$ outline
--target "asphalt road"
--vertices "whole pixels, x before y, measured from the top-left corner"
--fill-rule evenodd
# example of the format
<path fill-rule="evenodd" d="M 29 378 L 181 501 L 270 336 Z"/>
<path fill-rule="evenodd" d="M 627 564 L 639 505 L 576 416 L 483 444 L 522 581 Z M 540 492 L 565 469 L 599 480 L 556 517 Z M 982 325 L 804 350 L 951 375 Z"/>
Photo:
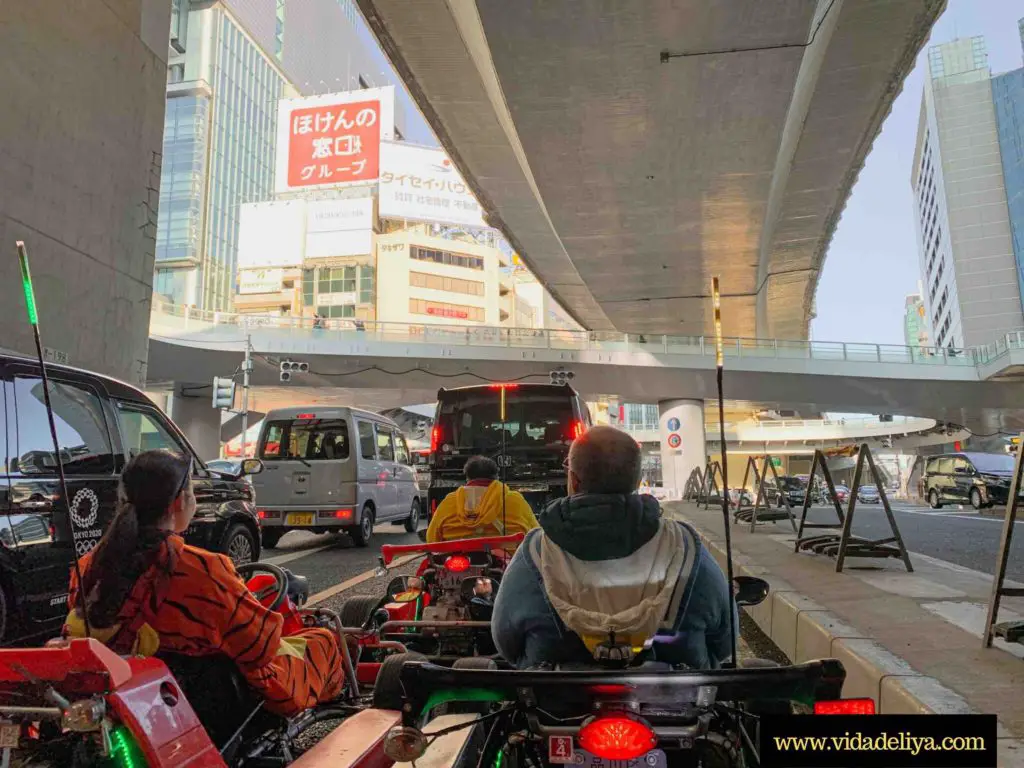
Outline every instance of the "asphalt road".
<path fill-rule="evenodd" d="M 895 517 L 905 543 L 910 551 L 917 552 L 985 573 L 993 575 L 1004 519 L 978 515 L 969 505 L 962 510 L 946 506 L 939 510 L 897 501 L 892 504 Z M 854 514 L 853 533 L 866 538 L 880 539 L 891 536 L 882 505 L 857 503 Z M 1024 582 L 1024 530 L 1021 526 L 1023 521 L 1016 523 L 1007 574 L 1008 578 Z M 813 507 L 807 519 L 817 522 L 834 522 L 836 517 L 832 507 Z"/>
<path fill-rule="evenodd" d="M 327 534 L 319 535 L 298 531 L 291 531 L 283 537 L 275 549 L 264 551 L 261 559 L 277 564 L 309 579 L 311 596 L 377 567 L 381 546 L 385 544 L 419 544 L 418 536 L 407 532 L 403 526 L 387 523 L 376 526 L 368 547 L 357 548 L 346 534 Z"/>

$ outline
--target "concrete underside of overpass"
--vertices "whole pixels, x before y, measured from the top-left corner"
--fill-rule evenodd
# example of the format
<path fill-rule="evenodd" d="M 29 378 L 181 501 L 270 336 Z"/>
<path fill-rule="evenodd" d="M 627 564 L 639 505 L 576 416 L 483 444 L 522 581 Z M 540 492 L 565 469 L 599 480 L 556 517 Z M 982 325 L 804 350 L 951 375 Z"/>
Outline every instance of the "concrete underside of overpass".
<path fill-rule="evenodd" d="M 587 327 L 641 333 L 702 334 L 710 328 L 709 276 L 722 277 L 724 333 L 744 337 L 805 338 L 825 252 L 846 200 L 873 141 L 946 0 L 771 0 L 648 0 L 631 3 L 525 0 L 356 0 L 434 130 L 486 210 L 557 299 Z"/>
<path fill-rule="evenodd" d="M 587 397 L 613 392 L 629 402 L 656 402 L 672 399 L 710 400 L 716 397 L 714 358 L 695 358 L 684 368 L 668 365 L 660 356 L 648 353 L 568 352 L 547 349 L 521 350 L 519 359 L 510 360 L 504 347 L 454 350 L 446 346 L 422 351 L 393 344 L 393 352 L 375 351 L 374 345 L 355 345 L 328 340 L 298 346 L 285 333 L 281 343 L 288 353 L 274 351 L 269 338 L 261 342 L 252 381 L 257 386 L 279 386 L 278 362 L 285 357 L 309 361 L 312 372 L 296 378 L 296 386 L 352 390 L 374 390 L 379 408 L 434 401 L 439 387 L 467 386 L 488 381 L 547 381 L 552 369 L 563 366 L 575 372 L 574 387 Z M 726 366 L 724 392 L 729 400 L 758 402 L 777 409 L 859 413 L 884 412 L 953 422 L 980 434 L 1024 429 L 1024 389 L 1016 382 L 978 381 L 974 368 L 924 369 L 918 378 L 902 378 L 887 364 L 835 363 L 828 374 L 816 373 L 810 365 L 800 365 L 784 372 L 770 369 L 778 361 L 742 358 Z M 242 362 L 242 343 L 205 342 L 195 338 L 180 343 L 154 338 L 150 339 L 150 386 L 176 381 L 205 382 L 231 373 Z"/>

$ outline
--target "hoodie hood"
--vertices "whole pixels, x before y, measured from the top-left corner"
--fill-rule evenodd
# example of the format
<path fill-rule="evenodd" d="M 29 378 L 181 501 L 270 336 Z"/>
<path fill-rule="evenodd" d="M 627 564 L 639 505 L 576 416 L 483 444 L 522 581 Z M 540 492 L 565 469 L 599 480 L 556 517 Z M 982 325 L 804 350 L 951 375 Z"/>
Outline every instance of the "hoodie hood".
<path fill-rule="evenodd" d="M 541 514 L 538 521 L 546 536 L 562 550 L 580 560 L 595 561 L 619 559 L 630 556 L 658 534 L 661 518 L 661 508 L 654 496 L 635 494 L 626 495 L 610 494 L 578 494 L 554 500 Z"/>
<path fill-rule="evenodd" d="M 454 522 L 470 528 L 495 527 L 500 531 L 502 527 L 502 499 L 503 493 L 509 493 L 501 481 L 492 481 L 488 486 L 475 485 L 469 485 L 458 488 L 455 493 Z"/>

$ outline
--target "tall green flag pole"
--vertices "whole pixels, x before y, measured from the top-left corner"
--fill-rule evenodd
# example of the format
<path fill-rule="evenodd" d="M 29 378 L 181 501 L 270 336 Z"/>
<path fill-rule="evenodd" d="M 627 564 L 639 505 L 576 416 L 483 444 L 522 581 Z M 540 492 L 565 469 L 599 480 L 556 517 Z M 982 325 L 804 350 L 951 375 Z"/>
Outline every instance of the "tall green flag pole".
<path fill-rule="evenodd" d="M 41 374 L 45 407 L 55 454 L 61 493 L 66 505 L 68 514 L 67 518 L 72 535 L 72 546 L 75 538 L 74 521 L 71 508 L 71 499 L 68 492 L 63 462 L 50 398 L 48 374 L 43 352 L 36 304 L 27 251 L 24 242 L 19 240 L 16 245 L 28 318 L 32 328 Z M 91 632 L 84 599 L 84 588 L 77 550 L 74 559 L 74 566 L 79 588 L 79 595 L 83 595 L 82 606 L 82 616 L 86 637 L 90 636 Z M 69 605 L 70 610 L 75 607 Z"/>

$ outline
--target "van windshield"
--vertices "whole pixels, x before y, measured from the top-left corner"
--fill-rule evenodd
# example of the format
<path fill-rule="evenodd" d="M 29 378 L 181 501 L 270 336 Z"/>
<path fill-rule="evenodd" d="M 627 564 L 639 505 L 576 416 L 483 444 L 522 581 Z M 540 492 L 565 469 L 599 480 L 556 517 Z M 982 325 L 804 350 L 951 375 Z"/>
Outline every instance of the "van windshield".
<path fill-rule="evenodd" d="M 320 420 L 283 420 L 270 422 L 264 432 L 259 448 L 259 458 L 266 460 L 299 460 L 310 461 L 347 459 L 350 453 L 348 427 L 346 421 L 337 419 L 324 419 Z"/>
<path fill-rule="evenodd" d="M 533 394 L 508 390 L 506 394 L 505 445 L 510 449 L 540 448 L 556 444 L 565 444 L 572 439 L 573 410 L 571 397 L 541 393 Z M 442 403 L 438 424 L 443 442 L 452 443 L 457 450 L 481 453 L 490 453 L 501 448 L 503 425 L 500 410 L 500 391 L 488 390 L 460 394 Z"/>

